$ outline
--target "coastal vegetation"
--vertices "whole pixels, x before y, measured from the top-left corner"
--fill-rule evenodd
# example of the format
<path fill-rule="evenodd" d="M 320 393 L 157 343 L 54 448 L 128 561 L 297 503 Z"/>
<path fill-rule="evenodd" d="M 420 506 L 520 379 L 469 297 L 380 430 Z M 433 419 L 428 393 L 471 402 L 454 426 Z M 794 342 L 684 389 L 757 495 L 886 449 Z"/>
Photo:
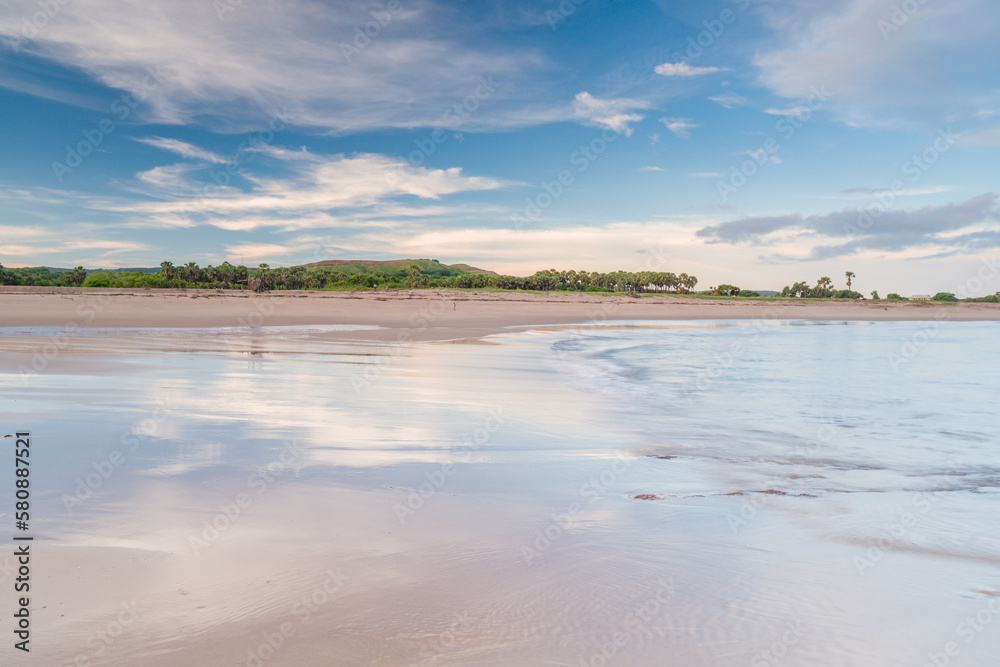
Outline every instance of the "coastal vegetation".
<path fill-rule="evenodd" d="M 842 290 L 834 289 L 832 280 L 828 277 L 821 277 L 814 286 L 809 286 L 805 281 L 797 282 L 790 286 L 786 286 L 778 295 L 784 297 L 807 298 L 830 298 L 853 299 L 864 299 L 863 295 L 850 289 Z M 847 272 L 848 287 L 854 275 L 852 272 Z"/>
<path fill-rule="evenodd" d="M 227 262 L 203 267 L 194 262 L 180 264 L 164 261 L 157 267 L 89 270 L 79 266 L 69 269 L 47 267 L 5 268 L 0 263 L 0 285 L 77 286 L 100 288 L 179 288 L 273 290 L 340 290 L 437 288 L 449 289 L 551 291 L 642 294 L 651 293 L 686 295 L 707 298 L 864 299 L 863 295 L 850 288 L 855 273 L 845 272 L 848 289 L 837 289 L 829 277 L 823 276 L 812 285 L 805 281 L 796 282 L 777 292 L 764 292 L 744 289 L 726 282 L 697 292 L 698 277 L 683 273 L 643 271 L 639 272 L 617 271 L 604 273 L 581 270 L 546 269 L 524 277 L 499 274 L 465 264 L 444 265 L 436 259 L 379 261 L 359 260 L 329 260 L 299 266 L 271 268 L 266 262 L 252 268 Z M 984 297 L 961 299 L 951 292 L 939 292 L 929 299 L 938 302 L 971 302 L 1000 303 L 1000 292 Z M 909 301 L 894 291 L 885 297 L 886 301 Z M 872 291 L 871 299 L 881 301 L 877 291 Z"/>
<path fill-rule="evenodd" d="M 272 268 L 266 263 L 254 268 L 224 262 L 220 265 L 201 267 L 192 261 L 180 266 L 165 260 L 158 270 L 136 269 L 87 271 L 81 266 L 68 271 L 43 268 L 21 269 L 2 269 L 2 284 L 131 288 L 188 288 L 286 290 L 307 289 L 357 289 L 387 287 L 391 289 L 436 288 L 608 292 L 639 293 L 643 292 L 690 293 L 698 283 L 697 278 L 686 273 L 617 271 L 608 273 L 549 269 L 524 277 L 501 275 L 466 265 L 446 265 L 434 260 L 402 260 L 393 262 L 323 262 L 311 265 Z"/>

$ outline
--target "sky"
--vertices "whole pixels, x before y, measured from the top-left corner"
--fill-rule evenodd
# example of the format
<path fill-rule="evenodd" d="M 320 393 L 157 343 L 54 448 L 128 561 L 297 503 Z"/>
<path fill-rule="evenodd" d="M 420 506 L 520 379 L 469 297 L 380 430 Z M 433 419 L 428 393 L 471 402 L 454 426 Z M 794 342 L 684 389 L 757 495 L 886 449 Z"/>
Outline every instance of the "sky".
<path fill-rule="evenodd" d="M 541 269 L 668 271 L 696 275 L 702 288 L 726 282 L 748 289 L 774 289 L 827 275 L 843 288 L 845 270 L 855 272 L 854 290 L 911 294 L 950 291 L 971 297 L 1000 291 L 997 159 L 1000 155 L 1000 9 L 993 0 L 913 0 L 499 1 L 150 0 L 125 6 L 108 0 L 6 0 L 0 14 L 0 263 L 6 266 L 139 267 L 174 262 L 294 265 L 326 259 L 430 258 L 524 276 Z"/>

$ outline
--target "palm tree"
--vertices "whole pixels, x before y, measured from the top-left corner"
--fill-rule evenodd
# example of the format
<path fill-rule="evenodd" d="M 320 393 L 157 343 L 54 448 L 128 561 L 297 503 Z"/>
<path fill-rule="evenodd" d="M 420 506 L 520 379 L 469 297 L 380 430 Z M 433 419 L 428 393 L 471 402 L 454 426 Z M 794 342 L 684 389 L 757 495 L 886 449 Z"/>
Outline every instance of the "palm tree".
<path fill-rule="evenodd" d="M 832 280 L 828 277 L 821 277 L 817 283 L 817 287 L 818 297 L 822 298 L 826 297 L 830 295 L 830 290 L 832 287 Z"/>
<path fill-rule="evenodd" d="M 172 279 L 175 272 L 175 268 L 172 262 L 168 261 L 162 261 L 160 267 L 161 265 L 161 273 L 168 279 Z"/>
<path fill-rule="evenodd" d="M 855 277 L 855 273 L 850 271 L 846 271 L 845 273 L 847 280 L 847 288 L 849 292 L 851 290 L 851 286 L 852 278 Z"/>

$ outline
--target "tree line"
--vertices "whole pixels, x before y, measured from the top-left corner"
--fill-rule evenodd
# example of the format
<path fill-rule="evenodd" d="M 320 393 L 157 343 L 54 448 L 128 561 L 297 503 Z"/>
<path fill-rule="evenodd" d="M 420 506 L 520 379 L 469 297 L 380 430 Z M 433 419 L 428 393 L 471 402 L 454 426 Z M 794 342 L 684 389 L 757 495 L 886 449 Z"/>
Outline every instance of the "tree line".
<path fill-rule="evenodd" d="M 547 269 L 525 277 L 467 272 L 452 268 L 422 270 L 416 263 L 405 268 L 360 270 L 342 267 L 270 267 L 265 263 L 253 268 L 225 263 L 201 267 L 193 261 L 179 266 L 164 260 L 158 270 L 105 270 L 87 271 L 82 265 L 70 270 L 53 270 L 43 267 L 8 269 L 0 265 L 0 285 L 75 286 L 125 288 L 184 288 L 269 290 L 389 288 L 394 289 L 434 288 L 631 293 L 663 293 L 684 294 L 693 292 L 699 279 L 686 273 L 617 271 L 605 273 L 584 271 Z M 836 289 L 828 276 L 820 277 L 813 286 L 802 280 L 785 287 L 776 296 L 788 298 L 825 299 L 864 299 L 861 294 L 850 289 L 855 273 L 847 271 L 847 289 Z M 721 284 L 701 293 L 715 296 L 760 297 L 759 293 L 728 284 Z M 1000 292 L 990 296 L 963 299 L 972 302 L 1000 303 Z M 939 292 L 930 299 L 945 302 L 963 300 L 948 292 Z M 904 301 L 909 299 L 891 292 L 885 300 Z M 871 299 L 880 300 L 878 292 L 872 291 Z"/>
<path fill-rule="evenodd" d="M 686 273 L 617 271 L 607 273 L 549 269 L 525 277 L 465 272 L 448 276 L 446 270 L 434 273 L 422 271 L 415 263 L 407 268 L 356 272 L 342 267 L 271 267 L 263 263 L 255 268 L 223 262 L 219 265 L 202 267 L 193 261 L 179 266 L 165 260 L 157 273 L 121 270 L 99 270 L 89 272 L 81 266 L 61 273 L 38 267 L 27 269 L 4 269 L 0 264 L 0 284 L 15 285 L 66 286 L 129 288 L 189 288 L 266 290 L 387 288 L 396 289 L 427 287 L 434 288 L 612 292 L 650 292 L 689 293 L 697 284 L 697 278 Z"/>

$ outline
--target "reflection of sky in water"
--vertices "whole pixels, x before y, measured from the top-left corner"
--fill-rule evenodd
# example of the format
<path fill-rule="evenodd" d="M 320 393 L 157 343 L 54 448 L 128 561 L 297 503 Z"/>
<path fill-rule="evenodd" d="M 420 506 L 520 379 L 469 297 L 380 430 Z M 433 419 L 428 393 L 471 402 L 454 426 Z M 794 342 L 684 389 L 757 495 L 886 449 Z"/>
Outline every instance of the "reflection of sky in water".
<path fill-rule="evenodd" d="M 359 656 L 430 656 L 426 638 L 447 629 L 456 609 L 471 610 L 479 634 L 450 665 L 476 658 L 501 665 L 490 647 L 505 646 L 509 656 L 585 659 L 659 579 L 676 574 L 681 589 L 674 614 L 659 619 L 651 636 L 631 643 L 628 664 L 657 664 L 668 648 L 680 666 L 746 664 L 796 617 L 814 629 L 793 663 L 879 665 L 912 663 L 947 640 L 957 620 L 999 587 L 996 582 L 1000 535 L 996 527 L 998 458 L 993 414 L 999 365 L 990 324 L 949 324 L 895 373 L 886 359 L 921 330 L 921 323 L 838 325 L 768 323 L 756 336 L 743 323 L 628 323 L 494 336 L 499 345 L 362 343 L 337 340 L 338 328 L 308 327 L 255 330 L 137 330 L 71 335 L 44 371 L 23 381 L 16 368 L 29 361 L 42 331 L 0 333 L 0 395 L 5 423 L 33 432 L 33 475 L 39 544 L 116 547 L 163 564 L 137 588 L 166 629 L 195 633 L 283 610 L 332 561 L 353 574 L 357 599 L 331 610 L 326 625 L 351 638 Z M 933 509 L 900 539 L 883 564 L 860 577 L 852 562 L 924 491 L 942 492 Z M 241 518 L 205 555 L 191 555 L 189 536 L 243 491 L 255 499 Z M 456 471 L 405 525 L 395 510 L 449 462 Z M 568 514 L 560 537 L 536 564 L 526 567 L 521 549 Z M 724 494 L 766 489 L 792 494 L 767 496 L 737 529 L 730 520 L 746 509 L 747 497 Z M 174 589 L 211 595 L 216 617 L 208 624 Z M 89 476 L 100 482 L 71 514 L 62 503 Z M 499 413 L 505 422 L 473 450 L 463 443 Z M 965 654 L 972 663 L 1000 647 L 983 635 Z M 107 478 L 99 477 L 114 449 L 126 458 Z M 284 581 L 281 591 L 262 588 L 271 579 Z M 958 456 L 964 467 L 957 473 L 945 466 Z M 821 427 L 833 435 L 812 447 Z M 612 467 L 623 452 L 626 469 Z M 661 500 L 633 500 L 641 492 Z"/>
<path fill-rule="evenodd" d="M 546 371 L 533 362 L 510 365 L 509 359 L 538 354 L 529 344 L 509 342 L 508 359 L 498 359 L 490 346 L 439 344 L 407 345 L 336 342 L 335 332 L 316 328 L 262 333 L 229 332 L 139 331 L 104 332 L 102 336 L 72 336 L 44 371 L 28 378 L 24 387 L 14 368 L 10 368 L 4 398 L 21 427 L 30 429 L 37 441 L 51 443 L 39 453 L 38 472 L 54 502 L 118 450 L 127 461 L 102 484 L 87 504 L 133 492 L 146 478 L 174 478 L 186 484 L 231 483 L 268 465 L 302 477 L 339 478 L 377 477 L 383 467 L 503 458 L 504 451 L 558 452 L 599 447 L 588 456 L 601 456 L 610 444 L 597 442 L 576 424 L 587 422 L 584 406 L 565 405 L 538 377 Z M 490 431 L 488 442 L 472 451 L 462 443 L 495 414 L 507 414 L 521 425 L 516 438 L 503 429 Z M 0 341 L 8 354 L 32 350 L 31 340 L 8 333 Z M 289 442 L 296 453 L 293 461 L 278 461 Z"/>

